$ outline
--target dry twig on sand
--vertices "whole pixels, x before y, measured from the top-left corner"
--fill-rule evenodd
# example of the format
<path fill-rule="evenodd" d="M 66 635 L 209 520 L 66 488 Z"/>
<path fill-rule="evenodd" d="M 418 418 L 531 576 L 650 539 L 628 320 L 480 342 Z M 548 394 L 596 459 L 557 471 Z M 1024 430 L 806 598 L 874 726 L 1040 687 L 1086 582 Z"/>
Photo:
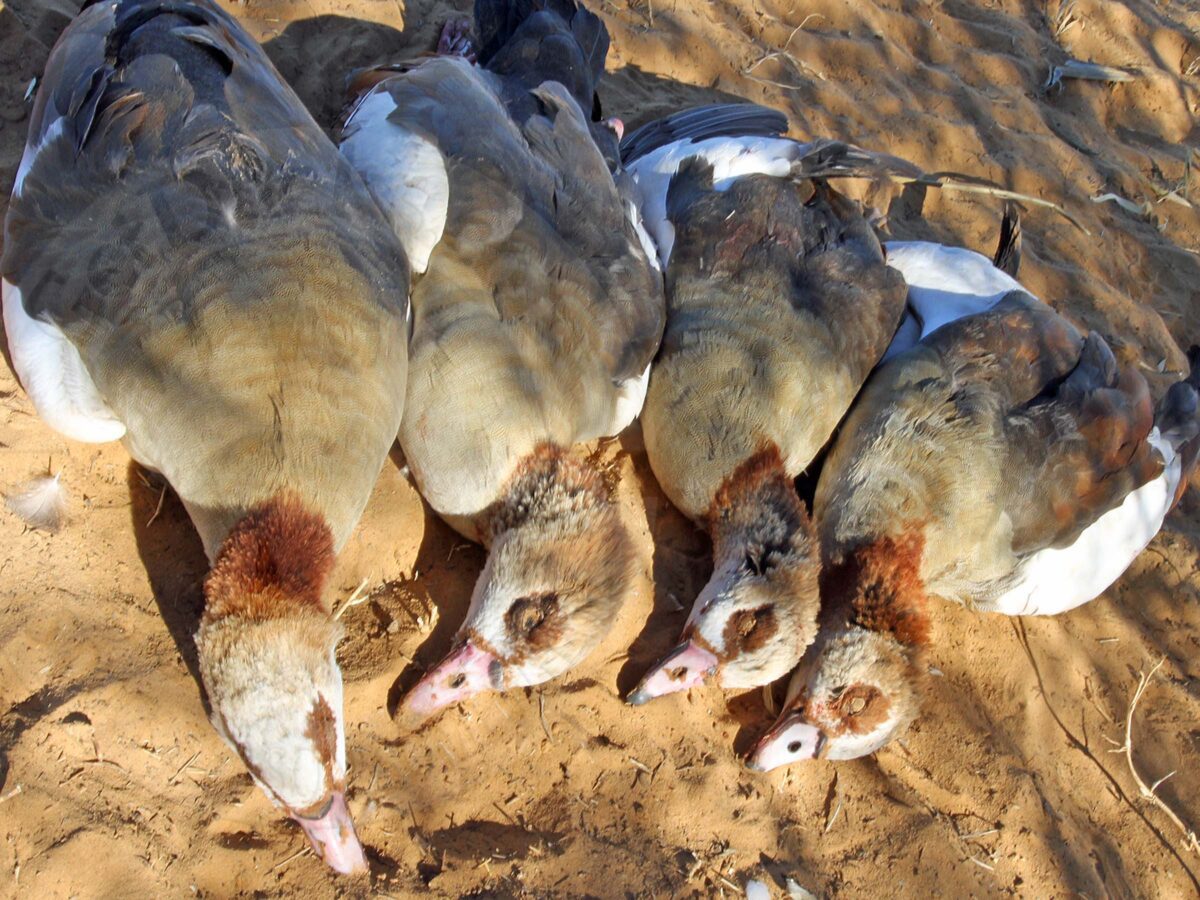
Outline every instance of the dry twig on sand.
<path fill-rule="evenodd" d="M 1126 717 L 1124 743 L 1109 752 L 1125 754 L 1128 767 L 1142 797 L 1149 800 L 1167 815 L 1184 835 L 1184 841 L 1186 848 L 1200 854 L 1200 842 L 1195 831 L 1188 826 L 1155 792 L 1158 787 L 1176 772 L 1171 772 L 1159 779 L 1153 785 L 1148 786 L 1137 770 L 1133 760 L 1132 722 L 1138 704 L 1155 673 L 1162 667 L 1166 660 L 1165 656 L 1146 673 L 1139 672 L 1139 682 L 1131 700 Z"/>
<path fill-rule="evenodd" d="M 539 693 L 539 716 L 542 728 L 548 741 L 553 742 L 553 738 L 545 717 L 544 693 Z"/>
<path fill-rule="evenodd" d="M 311 848 L 306 844 L 304 847 L 277 863 L 272 867 L 271 871 L 277 871 L 301 856 L 311 851 Z"/>
<path fill-rule="evenodd" d="M 340 619 L 347 610 L 364 602 L 371 598 L 366 589 L 370 579 L 364 578 L 333 616 L 335 621 Z"/>
<path fill-rule="evenodd" d="M 822 14 L 814 13 L 805 17 L 803 21 L 792 30 L 780 50 L 766 53 L 757 60 L 741 70 L 741 74 L 754 81 L 788 90 L 798 90 L 803 86 L 797 85 L 791 85 L 753 75 L 753 71 L 766 62 L 778 59 L 784 59 L 790 62 L 797 70 L 811 75 L 822 81 L 826 80 L 826 76 L 790 53 L 788 49 L 793 39 L 812 18 L 825 18 Z"/>

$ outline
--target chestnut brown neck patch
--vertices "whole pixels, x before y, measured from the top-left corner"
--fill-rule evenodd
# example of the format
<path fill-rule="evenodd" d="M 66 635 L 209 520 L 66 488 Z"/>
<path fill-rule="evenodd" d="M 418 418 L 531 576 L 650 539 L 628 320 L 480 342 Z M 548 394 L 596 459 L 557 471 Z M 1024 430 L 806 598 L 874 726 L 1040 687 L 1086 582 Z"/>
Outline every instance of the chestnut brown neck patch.
<path fill-rule="evenodd" d="M 251 511 L 237 523 L 222 544 L 205 584 L 205 618 L 211 620 L 234 614 L 255 620 L 263 620 L 282 617 L 299 606 L 326 612 L 322 602 L 323 587 L 334 560 L 332 533 L 323 518 L 309 511 L 297 497 L 280 495 Z"/>
<path fill-rule="evenodd" d="M 924 534 L 918 529 L 910 529 L 898 537 L 886 536 L 858 548 L 842 561 L 825 567 L 821 579 L 822 595 L 831 608 L 842 611 L 848 623 L 874 632 L 889 634 L 905 647 L 921 649 L 928 645 L 930 624 L 924 587 L 919 571 L 924 545 Z"/>
<path fill-rule="evenodd" d="M 803 506 L 800 502 L 785 471 L 781 454 L 777 446 L 771 443 L 741 463 L 724 481 L 714 496 L 706 517 L 711 526 L 728 519 L 745 503 L 745 497 L 761 493 L 774 494 L 784 487 L 795 499 L 795 505 L 803 514 Z"/>
<path fill-rule="evenodd" d="M 714 543 L 714 557 L 719 558 L 735 550 L 745 552 L 748 565 L 760 575 L 778 558 L 792 553 L 816 554 L 815 528 L 786 471 L 778 448 L 771 444 L 746 460 L 726 478 L 716 493 L 704 519 Z"/>

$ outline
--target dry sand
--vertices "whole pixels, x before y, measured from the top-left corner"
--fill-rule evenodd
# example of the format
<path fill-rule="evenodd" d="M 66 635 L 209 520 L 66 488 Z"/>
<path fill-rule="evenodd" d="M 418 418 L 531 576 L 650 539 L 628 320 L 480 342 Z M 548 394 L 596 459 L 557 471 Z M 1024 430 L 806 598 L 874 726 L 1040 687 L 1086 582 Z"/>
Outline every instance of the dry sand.
<path fill-rule="evenodd" d="M 279 817 L 206 722 L 191 666 L 204 555 L 177 501 L 141 476 L 121 447 L 71 444 L 42 425 L 7 367 L 0 367 L 0 485 L 13 486 L 53 460 L 74 498 L 72 523 L 55 537 L 27 531 L 8 513 L 0 514 L 0 896 L 78 897 L 414 895 L 733 896 L 749 877 L 763 877 L 777 897 L 786 876 L 819 896 L 1195 897 L 1200 863 L 1162 812 L 1140 801 L 1122 756 L 1112 753 L 1139 670 L 1166 658 L 1135 716 L 1135 760 L 1151 781 L 1176 770 L 1159 792 L 1189 822 L 1200 825 L 1200 493 L 1193 491 L 1129 572 L 1102 599 L 1058 619 L 1015 621 L 937 606 L 934 684 L 923 716 L 904 741 L 860 762 L 813 764 L 759 776 L 735 758 L 766 722 L 762 697 L 705 690 L 631 710 L 618 699 L 651 660 L 672 643 L 708 567 L 707 545 L 652 484 L 636 432 L 607 447 L 645 575 L 604 644 L 569 680 L 452 709 L 413 734 L 392 723 L 388 704 L 448 646 L 484 557 L 430 515 L 403 476 L 397 451 L 332 582 L 343 595 L 369 577 L 372 600 L 349 612 L 343 647 L 352 805 L 373 866 L 373 884 L 337 881 L 308 853 L 299 829 Z M 1157 200 L 1169 190 L 1185 193 L 1200 87 L 1200 10 L 1189 2 L 832 0 L 646 0 L 628 5 L 596 1 L 614 37 L 604 110 L 634 125 L 680 106 L 737 95 L 787 111 L 795 136 L 832 135 L 905 156 L 928 168 L 969 171 L 1066 205 L 1091 234 L 1042 209 L 1026 212 L 1024 281 L 1080 325 L 1100 330 L 1161 394 L 1200 335 L 1200 219 L 1189 205 Z M 233 7 L 326 126 L 333 124 L 347 69 L 429 50 L 444 19 L 469 4 L 396 0 L 255 0 Z M 27 128 L 26 85 L 40 70 L 70 0 L 16 0 L 0 7 L 0 187 L 7 196 Z M 889 213 L 893 234 L 992 248 L 1000 215 L 998 202 L 932 192 L 924 199 L 887 188 L 864 195 Z M 1048 67 L 1069 57 L 1139 68 L 1140 79 L 1120 86 L 1074 81 L 1046 94 Z M 1150 205 L 1148 216 L 1091 200 L 1108 192 Z"/>

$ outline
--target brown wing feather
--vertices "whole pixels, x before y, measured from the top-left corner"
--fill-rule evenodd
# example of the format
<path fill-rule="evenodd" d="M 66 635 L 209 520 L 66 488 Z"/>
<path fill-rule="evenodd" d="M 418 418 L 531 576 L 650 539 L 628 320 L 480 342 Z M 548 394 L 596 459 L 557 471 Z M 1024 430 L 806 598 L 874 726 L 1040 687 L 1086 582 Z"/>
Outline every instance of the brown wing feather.
<path fill-rule="evenodd" d="M 676 294 L 684 281 L 693 291 L 728 295 L 731 312 L 751 296 L 766 304 L 779 298 L 793 313 L 821 323 L 827 328 L 828 349 L 837 363 L 849 370 L 859 386 L 885 350 L 904 309 L 904 284 L 897 272 L 881 264 L 884 258 L 877 239 L 857 206 L 821 181 L 780 179 L 768 176 L 747 176 L 722 193 L 712 189 L 712 166 L 695 157 L 682 163 L 668 190 L 668 214 L 676 228 L 676 239 L 667 276 L 669 293 Z"/>
<path fill-rule="evenodd" d="M 1013 521 L 1013 550 L 1019 554 L 1045 547 L 1070 545 L 1097 518 L 1123 501 L 1126 495 L 1162 472 L 1162 458 L 1146 440 L 1153 423 L 1153 408 L 1145 379 L 1134 369 L 1120 371 L 1106 343 L 1093 332 L 1084 343 L 1077 366 L 1052 392 L 1010 412 L 1006 420 L 1008 469 L 1012 477 L 1006 509 Z"/>
<path fill-rule="evenodd" d="M 1014 291 L 1003 298 L 988 312 L 957 321 L 936 331 L 922 343 L 935 349 L 945 361 L 946 366 L 967 381 L 986 381 L 992 391 L 999 395 L 1000 402 L 1015 407 L 1032 401 L 1072 371 L 1078 361 L 1083 339 L 1074 327 L 1047 305 L 1025 293 Z"/>

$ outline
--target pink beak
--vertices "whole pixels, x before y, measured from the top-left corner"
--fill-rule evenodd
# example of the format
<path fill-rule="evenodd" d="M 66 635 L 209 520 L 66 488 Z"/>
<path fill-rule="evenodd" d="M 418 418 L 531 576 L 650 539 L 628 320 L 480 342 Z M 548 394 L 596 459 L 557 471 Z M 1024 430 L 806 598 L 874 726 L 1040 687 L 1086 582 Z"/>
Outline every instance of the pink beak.
<path fill-rule="evenodd" d="M 626 699 L 631 705 L 640 705 L 652 699 L 702 684 L 706 677 L 714 672 L 718 665 L 718 659 L 713 653 L 689 640 L 677 646 L 644 677 L 637 687 Z"/>
<path fill-rule="evenodd" d="M 493 681 L 492 668 L 497 659 L 494 655 L 477 647 L 469 640 L 448 653 L 446 658 L 420 680 L 405 697 L 403 705 L 408 711 L 423 716 L 482 692 L 497 689 L 498 685 Z"/>
<path fill-rule="evenodd" d="M 305 832 L 316 854 L 336 871 L 342 874 L 351 874 L 366 871 L 368 867 L 363 849 L 358 839 L 343 793 L 339 791 L 334 793 L 328 808 L 324 814 L 317 818 L 308 818 L 293 814 L 293 817 Z"/>

